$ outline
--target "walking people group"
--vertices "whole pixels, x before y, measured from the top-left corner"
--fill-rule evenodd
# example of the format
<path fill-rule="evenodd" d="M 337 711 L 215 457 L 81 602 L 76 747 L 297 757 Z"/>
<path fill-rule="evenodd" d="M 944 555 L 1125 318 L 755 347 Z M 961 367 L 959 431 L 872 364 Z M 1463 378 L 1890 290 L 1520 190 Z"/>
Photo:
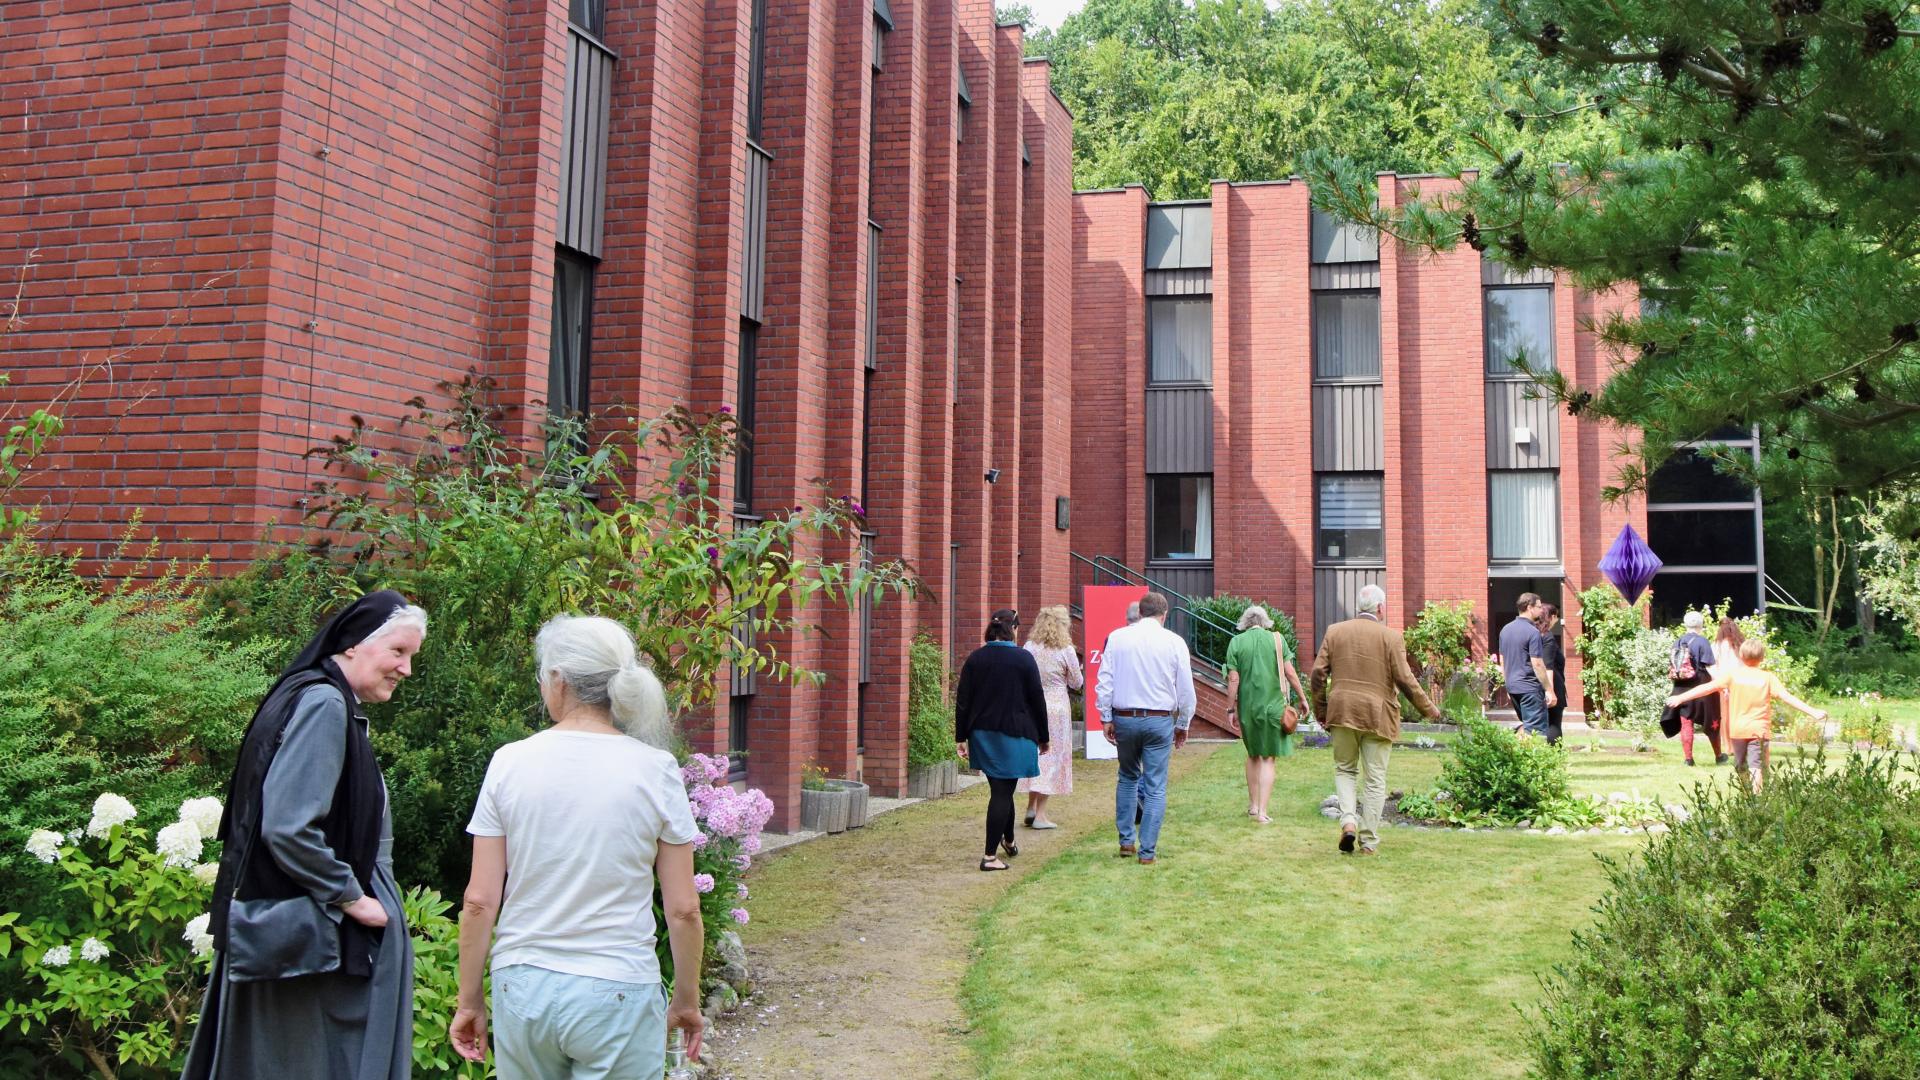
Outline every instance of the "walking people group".
<path fill-rule="evenodd" d="M 502 1080 L 661 1077 L 669 1027 L 680 1030 L 696 1059 L 704 1026 L 698 993 L 704 933 L 693 869 L 694 820 L 671 742 L 665 695 L 622 626 L 603 618 L 560 617 L 548 622 L 532 644 L 551 727 L 495 753 L 468 830 L 474 837 L 473 874 L 462 905 L 457 1008 L 448 1036 L 460 1056 L 480 1062 L 491 1044 Z M 229 786 L 210 922 L 216 957 L 183 1074 L 185 1080 L 400 1080 L 410 1074 L 413 1052 L 413 956 L 392 864 L 392 817 L 362 705 L 387 701 L 406 677 L 429 629 L 427 613 L 395 592 L 366 595 L 336 613 L 275 681 L 249 724 Z M 658 881 L 676 976 L 671 1002 L 662 990 L 652 901 Z M 481 990 L 490 965 L 493 1001 Z"/>

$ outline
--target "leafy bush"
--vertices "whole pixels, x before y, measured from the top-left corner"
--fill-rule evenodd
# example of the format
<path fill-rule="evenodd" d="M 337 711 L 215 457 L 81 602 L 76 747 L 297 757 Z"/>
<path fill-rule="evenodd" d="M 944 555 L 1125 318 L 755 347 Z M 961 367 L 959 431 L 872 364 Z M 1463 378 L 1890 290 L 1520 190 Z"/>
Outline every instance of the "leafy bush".
<path fill-rule="evenodd" d="M 1210 617 L 1211 623 L 1195 618 L 1194 623 L 1193 653 L 1197 656 L 1217 662 L 1224 660 L 1230 639 L 1241 615 L 1256 602 L 1249 598 L 1223 594 L 1207 598 L 1194 598 L 1191 602 L 1192 610 Z M 1299 665 L 1301 655 L 1298 635 L 1293 619 L 1280 609 L 1262 601 L 1258 603 L 1273 620 L 1274 630 L 1286 639 L 1289 649 Z"/>
<path fill-rule="evenodd" d="M 913 580 L 898 562 L 862 566 L 852 546 L 862 510 L 851 498 L 823 497 L 816 505 L 738 525 L 718 501 L 716 479 L 739 435 L 731 415 L 697 417 L 681 408 L 626 435 L 659 456 L 636 487 L 614 439 L 584 453 L 569 432 L 555 432 L 553 453 L 520 451 L 501 431 L 499 414 L 485 405 L 492 383 L 471 379 L 445 387 L 454 404 L 443 412 L 414 401 L 415 414 L 402 428 L 413 450 L 382 453 L 358 424 L 322 450 L 331 479 L 318 493 L 305 543 L 272 544 L 246 573 L 209 591 L 208 603 L 231 621 L 234 640 L 271 634 L 289 651 L 310 635 L 318 615 L 369 588 L 393 587 L 427 608 L 433 622 L 408 683 L 393 702 L 368 708 L 391 792 L 397 866 L 407 878 L 452 895 L 465 886 L 470 852 L 463 830 L 492 751 L 545 725 L 530 648 L 538 627 L 556 613 L 584 610 L 625 624 L 662 679 L 677 711 L 693 710 L 709 699 L 728 664 L 748 666 L 775 678 L 820 679 L 774 655 L 769 636 L 795 628 L 799 611 L 815 598 L 850 604 L 863 592 L 910 590 Z"/>
<path fill-rule="evenodd" d="M 12 1030 L 45 1046 L 41 1072 L 130 1077 L 176 1076 L 184 1064 L 213 945 L 203 922 L 218 854 L 207 850 L 202 838 L 217 829 L 220 805 L 212 798 L 182 805 L 179 819 L 154 836 L 135 823 L 135 806 L 111 792 L 96 799 L 93 817 L 83 831 L 36 830 L 25 846 L 31 857 L 56 867 L 81 902 L 74 911 L 14 908 L 0 918 L 0 956 L 5 956 L 11 982 L 33 988 L 0 1004 L 0 1032 Z"/>
<path fill-rule="evenodd" d="M 1454 677 L 1469 662 L 1473 606 L 1470 601 L 1446 602 L 1428 601 L 1403 636 L 1406 649 L 1417 676 L 1434 700 L 1439 701 L 1450 694 Z"/>
<path fill-rule="evenodd" d="M 1543 810 L 1570 799 L 1566 751 L 1539 738 L 1520 736 L 1479 716 L 1462 717 L 1459 736 L 1451 742 L 1451 753 L 1442 768 L 1438 784 L 1464 812 L 1504 822 L 1533 818 Z"/>
<path fill-rule="evenodd" d="M 1736 784 L 1696 787 L 1689 814 L 1676 815 L 1670 831 L 1624 862 L 1608 864 L 1609 887 L 1597 906 L 1597 925 L 1574 936 L 1572 956 L 1546 980 L 1542 1011 L 1531 1024 L 1538 1075 L 1547 1078 L 1746 1078 L 1909 1077 L 1920 1075 L 1920 793 L 1895 758 L 1850 757 L 1834 767 L 1818 757 L 1779 763 L 1758 795 Z"/>
<path fill-rule="evenodd" d="M 1630 607 L 1612 584 L 1602 583 L 1578 592 L 1580 634 L 1573 646 L 1584 662 L 1582 679 L 1586 694 L 1593 704 L 1595 716 L 1605 726 L 1620 726 L 1620 717 L 1634 714 L 1618 701 L 1632 679 L 1627 652 L 1637 636 L 1645 630 L 1650 596 L 1644 595 Z"/>
<path fill-rule="evenodd" d="M 921 768 L 957 758 L 954 740 L 954 719 L 945 652 L 936 639 L 922 631 L 915 639 L 909 650 L 908 718 L 909 736 L 907 763 L 909 768 Z"/>
<path fill-rule="evenodd" d="M 413 1076 L 424 1079 L 479 1080 L 494 1074 L 487 1064 L 467 1062 L 454 1051 L 447 1033 L 458 1001 L 458 924 L 449 914 L 454 905 L 434 890 L 416 886 L 403 893 L 402 906 L 413 948 L 414 964 L 412 1054 Z M 483 983 L 483 992 L 490 994 L 490 979 Z"/>
<path fill-rule="evenodd" d="M 230 629 L 201 611 L 192 593 L 201 572 L 165 568 L 154 575 L 143 557 L 125 558 L 124 547 L 98 576 L 82 576 L 70 558 L 46 554 L 32 535 L 18 534 L 0 545 L 0 836 L 16 839 L 0 846 L 0 910 L 20 910 L 31 896 L 51 891 L 57 882 L 47 867 L 22 852 L 16 841 L 38 827 L 72 829 L 96 793 L 109 786 L 156 815 L 194 794 L 223 787 L 245 726 L 269 680 L 262 672 L 268 645 L 248 641 L 229 646 L 217 637 Z M 156 829 L 171 820 L 154 815 L 145 823 Z"/>

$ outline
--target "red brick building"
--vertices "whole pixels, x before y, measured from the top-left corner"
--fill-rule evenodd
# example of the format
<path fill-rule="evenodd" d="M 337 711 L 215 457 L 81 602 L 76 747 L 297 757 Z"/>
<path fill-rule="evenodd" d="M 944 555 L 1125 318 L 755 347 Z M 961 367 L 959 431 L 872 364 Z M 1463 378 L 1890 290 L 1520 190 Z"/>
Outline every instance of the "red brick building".
<path fill-rule="evenodd" d="M 1605 505 L 1599 491 L 1614 478 L 1622 433 L 1570 416 L 1550 402 L 1534 399 L 1513 358 L 1554 365 L 1580 385 L 1599 385 L 1609 363 L 1590 327 L 1633 299 L 1582 292 L 1547 274 L 1513 275 L 1464 247 L 1443 255 L 1415 254 L 1312 212 L 1303 183 L 1214 183 L 1209 200 L 1155 204 L 1139 186 L 1075 196 L 1074 550 L 1109 557 L 1186 596 L 1233 594 L 1265 599 L 1295 616 L 1304 643 L 1351 612 L 1360 585 L 1385 586 L 1389 623 L 1405 628 L 1427 601 L 1473 601 L 1480 646 L 1510 618 L 1522 590 L 1575 609 L 1573 591 L 1604 580 L 1595 567 L 1624 522 L 1631 522 L 1670 563 L 1655 589 L 1671 606 L 1733 597 L 1757 603 L 1761 573 L 1755 496 L 1700 477 L 1696 466 L 1664 471 L 1647 502 Z M 1448 180 L 1381 175 L 1378 195 L 1385 206 L 1446 189 Z M 1731 537 L 1720 551 L 1702 551 L 1698 536 Z M 1579 710 L 1577 659 L 1570 660 L 1575 711 Z"/>
<path fill-rule="evenodd" d="M 732 492 L 741 515 L 790 505 L 821 477 L 866 503 L 874 556 L 906 558 L 932 589 L 926 599 L 822 616 L 823 630 L 775 643 L 784 657 L 832 676 L 819 688 L 734 680 L 695 739 L 703 749 L 743 751 L 747 778 L 775 797 L 778 828 L 795 824 L 800 765 L 815 762 L 894 794 L 904 781 L 906 644 L 918 629 L 970 643 L 991 607 L 1066 599 L 1069 543 L 1052 518 L 1022 512 L 1068 495 L 1072 313 L 1071 118 L 1049 88 L 1045 61 L 1023 61 L 1021 28 L 997 25 L 991 0 L 675 0 L 635 6 L 584 0 L 465 0 L 423 7 L 285 0 L 19 0 L 0 32 L 0 256 L 10 277 L 36 251 L 5 360 L 16 404 L 47 399 L 91 361 L 113 358 L 65 408 L 70 431 L 40 472 L 60 539 L 82 546 L 110 544 L 134 508 L 178 551 L 232 563 L 248 558 L 268 525 L 293 520 L 317 465 L 302 455 L 357 414 L 376 422 L 473 369 L 494 377 L 517 423 L 533 426 L 545 406 L 736 409 L 755 435 Z"/>

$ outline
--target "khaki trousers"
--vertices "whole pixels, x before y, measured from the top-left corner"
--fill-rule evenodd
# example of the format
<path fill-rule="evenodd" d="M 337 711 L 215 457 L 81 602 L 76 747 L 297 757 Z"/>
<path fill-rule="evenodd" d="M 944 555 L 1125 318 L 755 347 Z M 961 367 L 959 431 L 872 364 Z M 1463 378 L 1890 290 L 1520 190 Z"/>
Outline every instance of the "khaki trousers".
<path fill-rule="evenodd" d="M 1379 840 L 1378 830 L 1387 794 L 1387 769 L 1392 746 L 1391 741 L 1376 735 L 1341 726 L 1331 729 L 1331 745 L 1335 760 L 1335 784 L 1343 826 L 1356 823 L 1360 845 L 1368 850 L 1377 847 Z"/>

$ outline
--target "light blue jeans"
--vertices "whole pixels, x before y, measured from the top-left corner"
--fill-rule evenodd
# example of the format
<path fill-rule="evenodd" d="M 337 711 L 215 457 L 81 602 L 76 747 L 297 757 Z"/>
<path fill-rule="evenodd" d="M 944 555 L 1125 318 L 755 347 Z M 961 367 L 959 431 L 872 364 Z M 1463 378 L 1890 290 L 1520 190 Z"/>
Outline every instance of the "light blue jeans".
<path fill-rule="evenodd" d="M 661 983 L 624 983 L 555 972 L 527 965 L 512 965 L 493 972 L 492 1006 L 496 1065 L 500 1080 L 656 1080 L 663 1075 L 666 1049 L 666 1002 Z"/>
<path fill-rule="evenodd" d="M 1140 819 L 1136 850 L 1141 857 L 1154 857 L 1166 810 L 1166 786 L 1174 733 L 1174 723 L 1171 717 L 1137 717 L 1115 716 L 1114 725 L 1118 755 L 1118 778 L 1116 790 L 1116 824 L 1121 844 L 1135 843 L 1135 816 L 1137 807 Z"/>

